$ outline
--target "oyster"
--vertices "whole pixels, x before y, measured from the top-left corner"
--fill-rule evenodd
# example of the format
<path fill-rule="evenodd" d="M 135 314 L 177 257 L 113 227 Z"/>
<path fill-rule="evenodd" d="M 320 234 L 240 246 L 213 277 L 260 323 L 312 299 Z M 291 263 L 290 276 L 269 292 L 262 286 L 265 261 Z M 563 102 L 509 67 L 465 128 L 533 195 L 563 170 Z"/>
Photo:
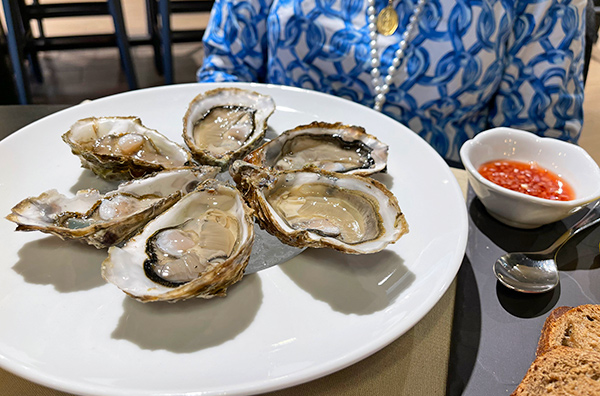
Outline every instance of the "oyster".
<path fill-rule="evenodd" d="M 226 295 L 226 288 L 241 279 L 249 258 L 254 237 L 253 222 L 251 212 L 237 189 L 217 180 L 207 180 L 166 211 L 147 224 L 140 232 L 121 247 L 110 247 L 108 257 L 102 264 L 102 276 L 131 296 L 142 302 L 157 301 L 173 301 L 196 297 L 209 298 Z"/>
<path fill-rule="evenodd" d="M 340 123 L 313 122 L 284 132 L 273 140 L 264 144 L 247 155 L 243 160 L 255 165 L 271 168 L 275 170 L 291 170 L 315 167 L 329 171 L 362 175 L 369 175 L 383 170 L 387 167 L 388 146 L 380 141 L 374 136 L 366 133 L 364 127 L 347 125 Z"/>
<path fill-rule="evenodd" d="M 230 169 L 230 173 L 247 201 L 255 211 L 256 218 L 261 227 L 288 245 L 299 247 L 329 247 L 346 253 L 359 254 L 378 252 L 408 232 L 408 225 L 395 197 L 384 185 L 375 180 L 361 176 L 337 173 L 314 169 L 274 172 L 237 160 Z"/>
<path fill-rule="evenodd" d="M 18 224 L 16 231 L 40 231 L 58 236 L 63 239 L 77 239 L 99 248 L 103 248 L 120 243 L 127 239 L 152 218 L 170 207 L 184 195 L 192 190 L 203 181 L 216 175 L 219 168 L 207 166 L 196 169 L 186 168 L 160 172 L 141 179 L 122 183 L 116 190 L 103 194 L 94 189 L 79 190 L 74 197 L 68 197 L 52 190 L 43 193 L 39 196 L 27 198 L 16 205 L 6 219 Z"/>
<path fill-rule="evenodd" d="M 108 180 L 120 180 L 137 178 L 158 171 L 192 165 L 191 160 L 191 154 L 185 149 L 156 131 L 145 127 L 137 117 L 92 117 L 77 121 L 67 133 L 63 134 L 62 139 L 70 146 L 73 153 L 80 157 L 83 167 L 91 169 L 94 173 Z"/>
<path fill-rule="evenodd" d="M 184 118 L 183 137 L 185 142 L 196 160 L 203 164 L 219 166 L 224 169 L 234 160 L 244 155 L 258 144 L 266 132 L 268 119 L 275 109 L 274 100 L 269 96 L 238 88 L 222 88 L 208 91 L 195 97 L 190 104 Z"/>

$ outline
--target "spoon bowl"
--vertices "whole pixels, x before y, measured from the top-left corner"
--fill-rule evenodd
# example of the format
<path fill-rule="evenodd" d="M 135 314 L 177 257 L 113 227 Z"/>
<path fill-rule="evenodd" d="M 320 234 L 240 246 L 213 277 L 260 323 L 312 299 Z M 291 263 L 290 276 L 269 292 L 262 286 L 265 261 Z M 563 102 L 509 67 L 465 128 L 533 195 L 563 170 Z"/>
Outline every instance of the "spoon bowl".
<path fill-rule="evenodd" d="M 579 232 L 600 222 L 600 201 L 596 201 L 586 215 L 556 240 L 551 246 L 544 250 L 536 252 L 518 252 L 508 253 L 498 258 L 493 266 L 493 271 L 497 279 L 505 286 L 516 291 L 526 293 L 541 293 L 549 291 L 559 284 L 559 273 L 556 261 L 556 256 L 561 247 L 572 237 Z"/>
<path fill-rule="evenodd" d="M 549 291 L 558 285 L 559 281 L 559 275 L 556 263 L 554 257 L 538 258 L 534 255 L 526 253 L 509 253 L 499 258 L 495 263 L 493 268 L 496 278 L 505 286 L 519 292 L 528 293 L 541 293 Z"/>

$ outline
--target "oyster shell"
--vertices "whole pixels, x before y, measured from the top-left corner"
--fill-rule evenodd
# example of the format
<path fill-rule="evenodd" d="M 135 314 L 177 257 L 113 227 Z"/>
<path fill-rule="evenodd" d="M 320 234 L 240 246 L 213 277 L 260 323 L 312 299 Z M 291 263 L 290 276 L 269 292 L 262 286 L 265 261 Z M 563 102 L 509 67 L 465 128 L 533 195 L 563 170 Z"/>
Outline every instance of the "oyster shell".
<path fill-rule="evenodd" d="M 138 117 L 92 117 L 77 121 L 68 132 L 62 135 L 62 139 L 70 146 L 72 153 L 80 157 L 83 167 L 90 169 L 96 174 L 108 180 L 126 180 L 140 177 L 153 172 L 192 165 L 191 160 L 191 154 L 185 149 L 158 132 L 144 126 Z"/>
<path fill-rule="evenodd" d="M 359 126 L 347 125 L 340 123 L 313 122 L 307 125 L 302 125 L 284 132 L 274 139 L 264 144 L 247 155 L 243 160 L 255 165 L 280 170 L 290 170 L 314 167 L 334 172 L 364 175 L 369 175 L 383 170 L 387 167 L 388 146 L 380 141 L 374 136 L 366 133 L 365 129 Z"/>
<path fill-rule="evenodd" d="M 102 276 L 131 296 L 142 302 L 157 301 L 174 301 L 196 297 L 209 298 L 225 295 L 228 287 L 242 278 L 251 250 L 254 237 L 253 221 L 250 210 L 237 189 L 217 180 L 207 180 L 196 189 L 146 225 L 140 232 L 121 247 L 110 247 L 108 257 L 102 264 Z"/>
<path fill-rule="evenodd" d="M 203 181 L 216 175 L 219 169 L 215 167 L 206 166 L 197 169 L 185 168 L 160 172 L 144 178 L 122 183 L 116 190 L 103 194 L 94 189 L 79 190 L 74 197 L 68 197 L 52 190 L 43 193 L 39 196 L 27 198 L 16 205 L 7 219 L 17 224 L 16 231 L 39 231 L 55 235 L 63 239 L 73 239 L 80 240 L 98 248 L 103 248 L 120 243 L 127 239 L 152 218 L 170 207 L 184 195 L 192 190 Z"/>
<path fill-rule="evenodd" d="M 271 97 L 247 90 L 236 88 L 222 88 L 208 91 L 199 95 L 192 100 L 184 117 L 183 139 L 197 161 L 203 164 L 208 164 L 218 166 L 224 169 L 235 159 L 240 158 L 258 144 L 266 132 L 268 119 L 275 109 L 275 103 Z"/>
<path fill-rule="evenodd" d="M 395 197 L 384 185 L 373 179 L 356 175 L 336 173 L 315 169 L 274 172 L 237 160 L 230 169 L 230 173 L 247 201 L 255 211 L 256 218 L 261 227 L 287 244 L 298 247 L 329 247 L 346 253 L 361 254 L 378 252 L 408 232 L 408 225 Z"/>

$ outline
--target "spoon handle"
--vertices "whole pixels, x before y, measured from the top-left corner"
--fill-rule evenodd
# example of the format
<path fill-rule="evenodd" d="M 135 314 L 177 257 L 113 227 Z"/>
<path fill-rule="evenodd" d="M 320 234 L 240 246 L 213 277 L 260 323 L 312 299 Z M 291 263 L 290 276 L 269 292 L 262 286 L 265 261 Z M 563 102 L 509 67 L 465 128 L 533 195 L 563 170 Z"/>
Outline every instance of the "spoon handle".
<path fill-rule="evenodd" d="M 594 225 L 600 221 L 600 199 L 593 204 L 593 205 L 585 216 L 583 217 L 575 224 L 570 228 L 553 243 L 550 247 L 545 250 L 545 252 L 549 253 L 557 251 L 563 245 L 573 236 L 581 231 L 586 229 Z"/>

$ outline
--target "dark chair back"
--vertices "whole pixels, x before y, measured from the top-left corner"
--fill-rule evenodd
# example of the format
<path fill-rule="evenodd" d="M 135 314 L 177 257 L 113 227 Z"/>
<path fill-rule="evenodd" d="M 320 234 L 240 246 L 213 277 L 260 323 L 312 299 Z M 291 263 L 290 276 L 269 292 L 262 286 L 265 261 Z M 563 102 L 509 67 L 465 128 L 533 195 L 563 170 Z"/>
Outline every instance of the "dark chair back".
<path fill-rule="evenodd" d="M 125 72 L 130 89 L 137 89 L 137 81 L 130 52 L 129 40 L 127 36 L 121 4 L 121 0 L 112 0 L 85 2 L 72 2 L 44 4 L 37 0 L 30 4 L 26 4 L 24 0 L 2 0 L 7 25 L 8 45 L 12 66 L 20 103 L 24 104 L 32 102 L 29 84 L 29 76 L 24 64 L 28 62 L 33 70 L 33 75 L 42 82 L 42 74 L 37 61 L 37 55 L 38 51 L 96 48 L 114 46 L 118 47 L 122 66 Z M 48 18 L 93 16 L 110 15 L 113 21 L 115 30 L 114 34 L 79 35 L 57 37 L 46 37 L 43 28 L 42 21 Z M 40 36 L 33 36 L 31 28 L 32 21 L 37 22 L 40 29 Z"/>
<path fill-rule="evenodd" d="M 174 78 L 172 47 L 172 43 L 193 42 L 201 42 L 204 34 L 204 29 L 200 26 L 194 30 L 178 30 L 173 28 L 171 22 L 171 15 L 179 13 L 210 13 L 210 12 L 215 1 L 203 0 L 146 0 L 149 34 L 154 47 L 156 68 L 164 75 L 165 84 L 173 84 Z"/>

